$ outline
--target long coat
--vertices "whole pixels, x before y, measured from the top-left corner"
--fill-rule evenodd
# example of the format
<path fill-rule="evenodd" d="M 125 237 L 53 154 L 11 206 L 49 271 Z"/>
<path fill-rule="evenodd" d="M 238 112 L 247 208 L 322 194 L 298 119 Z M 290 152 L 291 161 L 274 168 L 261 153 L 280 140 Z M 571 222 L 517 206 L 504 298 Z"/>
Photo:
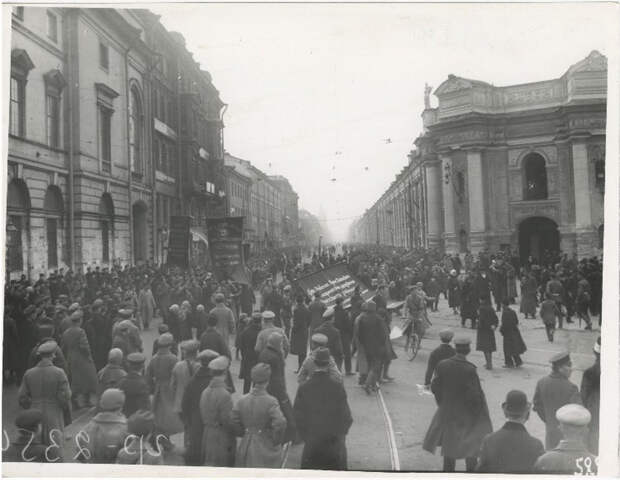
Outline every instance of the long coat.
<path fill-rule="evenodd" d="M 171 383 L 172 376 L 172 372 L 177 362 L 177 357 L 168 351 L 164 353 L 160 350 L 151 360 L 146 370 L 145 376 L 149 384 L 150 390 L 153 395 L 153 411 L 155 418 L 155 424 L 160 432 L 170 435 L 183 431 L 183 425 L 175 408 L 174 401 L 175 400 Z"/>
<path fill-rule="evenodd" d="M 80 327 L 76 326 L 72 326 L 63 333 L 62 340 L 62 347 L 67 363 L 71 387 L 73 394 L 85 394 L 96 393 L 98 384 L 97 373 L 85 331 Z"/>
<path fill-rule="evenodd" d="M 294 412 L 299 434 L 304 442 L 301 464 L 301 469 L 316 469 L 347 470 L 347 455 L 345 443 L 345 438 L 353 421 L 347 399 L 346 392 L 342 384 L 332 379 L 327 371 L 317 371 L 307 382 L 299 386 L 294 404 Z"/>
<path fill-rule="evenodd" d="M 596 363 L 584 371 L 580 390 L 583 404 L 589 411 L 591 415 L 591 421 L 589 425 L 588 445 L 588 449 L 591 453 L 598 454 L 599 425 L 600 403 L 600 359 L 597 359 Z"/>
<path fill-rule="evenodd" d="M 430 385 L 434 373 L 437 366 L 441 361 L 454 356 L 456 352 L 452 346 L 448 343 L 442 343 L 430 353 L 427 365 L 427 368 L 425 376 L 425 385 Z"/>
<path fill-rule="evenodd" d="M 284 371 L 285 362 L 282 353 L 268 345 L 259 355 L 259 362 L 266 363 L 271 366 L 271 375 L 269 383 L 267 387 L 267 392 L 278 400 L 280 407 L 287 421 L 287 427 L 286 438 L 290 439 L 294 438 L 295 426 L 292 409 L 286 387 Z"/>
<path fill-rule="evenodd" d="M 448 299 L 449 307 L 452 308 L 460 307 L 461 303 L 461 287 L 458 278 L 455 276 L 450 276 L 447 283 L 448 293 Z"/>
<path fill-rule="evenodd" d="M 187 359 L 177 362 L 172 371 L 170 385 L 174 401 L 173 402 L 173 411 L 179 414 L 182 412 L 182 402 L 186 388 L 195 372 L 199 369 L 200 365 L 197 361 Z"/>
<path fill-rule="evenodd" d="M 518 318 L 516 312 L 509 308 L 504 308 L 502 312 L 500 332 L 503 336 L 503 348 L 505 355 L 511 356 L 514 355 L 521 355 L 527 350 L 518 327 Z"/>
<path fill-rule="evenodd" d="M 99 313 L 94 313 L 89 322 L 94 334 L 92 342 L 89 340 L 96 369 L 100 370 L 106 363 L 109 350 L 112 348 L 112 323 L 109 317 L 107 317 Z"/>
<path fill-rule="evenodd" d="M 531 436 L 523 425 L 517 422 L 507 421 L 501 429 L 486 436 L 483 440 L 480 451 L 477 471 L 481 473 L 491 473 L 522 474 L 533 473 L 534 465 L 536 461 L 545 451 L 541 441 Z"/>
<path fill-rule="evenodd" d="M 185 456 L 186 464 L 192 466 L 204 465 L 204 453 L 202 449 L 203 424 L 200 409 L 200 399 L 203 392 L 209 384 L 212 378 L 212 375 L 207 366 L 201 366 L 190 381 L 186 389 L 183 397 L 182 406 L 183 417 L 187 427 L 185 434 L 186 438 L 186 452 Z"/>
<path fill-rule="evenodd" d="M 338 365 L 342 362 L 343 356 L 343 349 L 341 336 L 339 331 L 334 325 L 332 321 L 325 321 L 322 325 L 315 329 L 314 333 L 320 333 L 325 335 L 328 339 L 327 346 L 331 354 L 335 360 Z"/>
<path fill-rule="evenodd" d="M 251 370 L 258 362 L 258 354 L 255 350 L 256 340 L 261 328 L 260 324 L 250 323 L 239 335 L 239 346 L 241 353 L 241 360 L 239 376 L 241 379 L 251 378 Z"/>
<path fill-rule="evenodd" d="M 234 314 L 233 314 L 232 310 L 224 305 L 218 305 L 210 311 L 210 314 L 214 314 L 217 319 L 217 327 L 216 327 L 223 337 L 224 342 L 228 347 L 230 344 L 229 339 L 231 332 L 234 332 L 235 324 Z"/>
<path fill-rule="evenodd" d="M 321 301 L 316 299 L 310 303 L 308 308 L 310 312 L 311 317 L 310 326 L 310 331 L 312 334 L 314 330 L 322 324 L 322 318 L 323 314 L 327 308 L 325 304 Z"/>
<path fill-rule="evenodd" d="M 558 409 L 567 404 L 572 403 L 577 403 L 581 404 L 581 398 L 577 386 L 559 373 L 553 371 L 551 374 L 539 380 L 537 383 L 533 400 L 533 410 L 536 411 L 541 420 L 546 424 L 545 448 L 548 450 L 555 448 L 562 437 L 559 427 L 559 423 L 555 415 Z"/>
<path fill-rule="evenodd" d="M 202 449 L 204 456 L 204 465 L 210 466 L 233 467 L 235 460 L 236 439 L 233 432 L 232 417 L 233 403 L 231 393 L 227 390 L 225 381 L 221 378 L 216 377 L 211 380 L 209 385 L 202 393 L 199 406 L 203 425 Z"/>
<path fill-rule="evenodd" d="M 118 385 L 121 379 L 127 375 L 127 372 L 119 365 L 108 364 L 98 372 L 98 386 L 99 384 L 98 395 L 99 395 L 109 388 L 118 388 Z"/>
<path fill-rule="evenodd" d="M 528 276 L 522 281 L 521 286 L 521 297 L 520 312 L 526 315 L 530 315 L 534 316 L 536 312 L 537 303 L 537 284 L 535 278 L 532 276 Z"/>
<path fill-rule="evenodd" d="M 366 358 L 369 363 L 376 359 L 382 361 L 386 358 L 387 354 L 386 344 L 389 338 L 386 333 L 385 323 L 383 319 L 374 312 L 363 312 L 358 318 L 358 332 L 359 342 L 363 347 Z"/>
<path fill-rule="evenodd" d="M 242 436 L 237 452 L 235 462 L 235 467 L 269 468 L 280 468 L 282 460 L 282 449 L 281 444 L 287 424 L 276 398 L 268 394 L 264 386 L 254 386 L 250 392 L 242 397 L 233 408 L 232 421 L 237 436 Z"/>
<path fill-rule="evenodd" d="M 63 410 L 70 404 L 71 392 L 66 374 L 62 369 L 54 366 L 48 358 L 41 360 L 37 365 L 25 372 L 19 391 L 19 402 L 22 407 L 42 410 L 42 435 L 43 443 L 51 444 L 50 432 L 55 429 L 61 434 L 56 436 L 56 444 L 61 445 L 65 425 Z"/>
<path fill-rule="evenodd" d="M 356 358 L 356 371 L 361 375 L 366 375 L 368 372 L 368 363 L 364 348 L 360 340 L 359 333 L 359 323 L 361 318 L 361 314 L 356 317 L 354 322 L 353 339 L 353 348 L 357 351 Z"/>
<path fill-rule="evenodd" d="M 438 408 L 434 416 L 424 439 L 423 448 L 427 451 L 434 453 L 437 446 L 442 446 L 442 456 L 458 459 L 477 456 L 484 436 L 493 431 L 485 395 L 481 387 L 479 378 L 475 366 L 460 355 L 456 355 L 439 363 L 435 371 L 435 376 L 431 384 L 431 389 L 438 404 Z"/>
<path fill-rule="evenodd" d="M 309 309 L 303 304 L 296 304 L 293 310 L 291 333 L 291 339 L 290 343 L 291 353 L 295 355 L 307 355 L 307 349 L 310 324 L 311 322 L 311 315 Z"/>
<path fill-rule="evenodd" d="M 152 293 L 150 289 L 142 289 L 138 297 L 138 316 L 141 323 L 145 328 L 149 326 L 152 322 L 154 313 L 156 306 L 154 298 Z"/>
<path fill-rule="evenodd" d="M 479 316 L 477 330 L 477 342 L 476 349 L 479 351 L 488 352 L 492 352 L 496 351 L 496 344 L 493 326 L 497 327 L 498 323 L 497 315 L 491 306 L 487 304 L 479 306 Z"/>

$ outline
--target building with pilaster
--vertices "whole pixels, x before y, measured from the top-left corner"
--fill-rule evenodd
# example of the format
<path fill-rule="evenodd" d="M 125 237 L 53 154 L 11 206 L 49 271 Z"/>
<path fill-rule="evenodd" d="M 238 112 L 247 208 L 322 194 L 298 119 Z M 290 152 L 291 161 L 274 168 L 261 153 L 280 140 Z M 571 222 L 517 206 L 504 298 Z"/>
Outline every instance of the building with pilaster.
<path fill-rule="evenodd" d="M 532 83 L 502 87 L 451 75 L 434 91 L 439 106 L 431 109 L 429 98 L 422 116 L 425 131 L 415 140 L 416 149 L 411 153 L 407 176 L 423 179 L 423 200 L 421 220 L 422 246 L 453 252 L 510 249 L 519 252 L 521 258 L 538 257 L 546 250 L 558 250 L 581 257 L 600 253 L 602 249 L 607 83 L 607 59 L 594 50 L 588 57 L 573 65 L 559 78 Z M 396 181 L 373 207 L 354 225 L 351 236 L 387 245 L 408 246 L 398 235 L 398 223 L 403 219 L 390 204 L 402 189 L 403 181 Z M 418 201 L 408 206 L 410 210 L 422 204 Z"/>
<path fill-rule="evenodd" d="M 13 7 L 12 20 L 8 158 L 7 233 L 7 271 L 12 279 L 23 274 L 30 278 L 60 268 L 82 269 L 86 265 L 134 264 L 150 260 L 161 261 L 159 228 L 166 225 L 170 214 L 193 214 L 185 187 L 195 157 L 215 159 L 223 166 L 221 137 L 223 104 L 207 73 L 200 70 L 183 45 L 162 27 L 157 17 L 142 9 Z M 202 205 L 211 197 L 220 206 L 224 192 L 221 174 L 201 164 L 192 177 L 204 183 L 209 179 L 213 184 Z M 186 109 L 193 115 L 185 130 L 179 114 L 182 95 L 200 95 L 199 107 Z M 179 86 L 178 81 L 192 77 L 198 86 Z M 182 148 L 191 143 L 193 154 Z M 206 215 L 207 208 L 199 212 L 200 218 Z"/>

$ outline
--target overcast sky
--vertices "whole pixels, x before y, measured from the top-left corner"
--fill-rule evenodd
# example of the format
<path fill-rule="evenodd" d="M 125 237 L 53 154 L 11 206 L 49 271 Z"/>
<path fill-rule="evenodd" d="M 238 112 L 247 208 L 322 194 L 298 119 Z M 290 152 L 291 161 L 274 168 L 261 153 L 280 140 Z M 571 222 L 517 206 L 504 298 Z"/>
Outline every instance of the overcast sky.
<path fill-rule="evenodd" d="M 500 86 L 556 78 L 595 48 L 606 55 L 611 48 L 607 43 L 616 18 L 609 5 L 593 4 L 242 4 L 180 5 L 152 7 L 168 29 L 182 32 L 195 59 L 210 72 L 222 98 L 229 106 L 225 116 L 225 149 L 232 154 L 248 160 L 267 173 L 285 175 L 300 196 L 300 206 L 317 215 L 323 207 L 331 231 L 337 239 L 344 240 L 349 224 L 377 200 L 408 160 L 406 156 L 421 131 L 425 81 L 435 88 L 451 73 Z"/>

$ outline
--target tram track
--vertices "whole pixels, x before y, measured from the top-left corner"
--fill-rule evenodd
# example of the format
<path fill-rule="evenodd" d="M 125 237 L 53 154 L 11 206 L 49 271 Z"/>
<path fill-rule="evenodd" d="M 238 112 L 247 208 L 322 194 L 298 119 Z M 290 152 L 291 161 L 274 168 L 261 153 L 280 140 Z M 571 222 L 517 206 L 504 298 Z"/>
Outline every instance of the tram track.
<path fill-rule="evenodd" d="M 400 461 L 397 444 L 392 422 L 387 405 L 383 396 L 381 389 L 379 388 L 376 393 L 377 401 L 382 412 L 388 442 L 388 446 L 391 466 L 391 471 L 400 471 Z"/>

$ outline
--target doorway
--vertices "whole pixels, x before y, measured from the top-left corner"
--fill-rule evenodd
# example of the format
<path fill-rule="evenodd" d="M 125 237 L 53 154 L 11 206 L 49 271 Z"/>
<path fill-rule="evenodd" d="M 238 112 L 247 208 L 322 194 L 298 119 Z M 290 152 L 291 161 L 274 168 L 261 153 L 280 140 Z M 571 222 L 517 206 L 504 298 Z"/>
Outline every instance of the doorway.
<path fill-rule="evenodd" d="M 147 239 L 147 206 L 142 202 L 137 202 L 132 206 L 133 222 L 133 242 L 134 264 L 139 264 L 145 262 L 147 259 L 148 246 Z"/>
<path fill-rule="evenodd" d="M 543 256 L 546 251 L 555 252 L 560 250 L 560 241 L 558 227 L 554 221 L 544 217 L 531 217 L 522 221 L 519 225 L 519 250 L 522 263 L 525 263 L 530 255 L 540 262 Z"/>

